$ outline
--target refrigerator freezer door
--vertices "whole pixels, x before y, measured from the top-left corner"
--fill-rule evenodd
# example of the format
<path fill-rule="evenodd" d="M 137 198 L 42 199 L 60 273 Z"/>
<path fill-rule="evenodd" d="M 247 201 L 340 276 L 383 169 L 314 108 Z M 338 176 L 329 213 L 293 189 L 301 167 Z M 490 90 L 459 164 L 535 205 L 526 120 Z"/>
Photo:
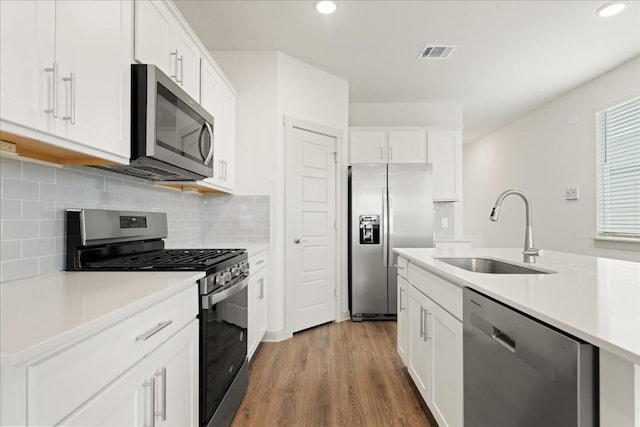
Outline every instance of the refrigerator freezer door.
<path fill-rule="evenodd" d="M 431 164 L 388 164 L 388 203 L 389 211 L 388 215 L 389 233 L 388 243 L 389 249 L 388 288 L 388 295 L 389 313 L 396 313 L 397 277 L 397 257 L 393 255 L 392 248 L 429 247 L 433 247 L 433 201 L 432 168 Z"/>
<path fill-rule="evenodd" d="M 387 203 L 386 198 L 387 176 L 385 164 L 368 164 L 364 165 L 352 165 L 350 174 L 350 224 L 351 234 L 350 238 L 351 250 L 350 266 L 351 272 L 350 292 L 351 312 L 352 316 L 360 314 L 387 314 L 387 273 L 388 253 L 383 253 L 383 247 L 387 246 L 388 234 L 386 230 L 387 213 L 383 210 Z M 361 235 L 369 237 L 369 230 L 365 229 L 361 230 L 361 225 L 364 227 L 375 226 L 375 220 L 379 221 L 379 235 L 371 238 L 364 238 L 361 245 Z"/>

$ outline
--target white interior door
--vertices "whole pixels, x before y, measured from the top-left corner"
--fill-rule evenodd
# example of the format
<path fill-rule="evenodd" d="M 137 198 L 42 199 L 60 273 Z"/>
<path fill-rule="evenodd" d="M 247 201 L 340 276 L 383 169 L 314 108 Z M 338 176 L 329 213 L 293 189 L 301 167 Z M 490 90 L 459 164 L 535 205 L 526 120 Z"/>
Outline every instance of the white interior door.
<path fill-rule="evenodd" d="M 336 163 L 336 138 L 291 126 L 287 131 L 286 137 L 287 151 L 286 176 L 286 203 L 285 264 L 287 283 L 287 327 L 292 333 L 328 322 L 336 319 Z"/>

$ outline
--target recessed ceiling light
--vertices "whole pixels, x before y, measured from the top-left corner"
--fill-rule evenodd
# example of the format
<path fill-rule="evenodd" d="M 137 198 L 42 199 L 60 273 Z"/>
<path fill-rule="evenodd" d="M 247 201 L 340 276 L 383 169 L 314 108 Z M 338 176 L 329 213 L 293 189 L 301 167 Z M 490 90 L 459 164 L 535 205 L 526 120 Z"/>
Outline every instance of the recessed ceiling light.
<path fill-rule="evenodd" d="M 322 14 L 331 14 L 335 12 L 337 8 L 337 6 L 335 2 L 330 0 L 323 0 L 315 2 L 315 7 L 318 12 Z"/>
<path fill-rule="evenodd" d="M 597 8 L 596 13 L 601 17 L 607 17 L 615 15 L 621 11 L 625 8 L 625 4 L 620 1 L 610 1 Z"/>

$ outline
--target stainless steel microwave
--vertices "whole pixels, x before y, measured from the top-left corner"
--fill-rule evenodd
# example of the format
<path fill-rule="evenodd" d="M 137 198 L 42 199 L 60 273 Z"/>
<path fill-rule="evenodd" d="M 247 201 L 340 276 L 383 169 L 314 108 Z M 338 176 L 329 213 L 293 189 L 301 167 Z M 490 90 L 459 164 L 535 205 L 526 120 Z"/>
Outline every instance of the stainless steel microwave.
<path fill-rule="evenodd" d="M 105 166 L 110 170 L 156 181 L 193 181 L 213 176 L 213 162 L 214 150 L 213 137 L 214 117 L 192 98 L 177 84 L 156 66 L 143 64 L 132 64 L 131 69 L 131 157 L 129 165 Z"/>

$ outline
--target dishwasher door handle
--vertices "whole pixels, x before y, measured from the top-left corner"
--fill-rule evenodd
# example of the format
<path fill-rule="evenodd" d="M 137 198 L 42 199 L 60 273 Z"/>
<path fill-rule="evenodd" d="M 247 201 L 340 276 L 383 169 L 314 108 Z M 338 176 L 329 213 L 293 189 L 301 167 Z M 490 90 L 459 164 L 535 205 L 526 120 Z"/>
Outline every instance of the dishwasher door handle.
<path fill-rule="evenodd" d="M 516 342 L 508 335 L 497 328 L 492 326 L 492 336 L 493 340 L 494 340 L 513 353 L 517 352 L 516 351 Z"/>

